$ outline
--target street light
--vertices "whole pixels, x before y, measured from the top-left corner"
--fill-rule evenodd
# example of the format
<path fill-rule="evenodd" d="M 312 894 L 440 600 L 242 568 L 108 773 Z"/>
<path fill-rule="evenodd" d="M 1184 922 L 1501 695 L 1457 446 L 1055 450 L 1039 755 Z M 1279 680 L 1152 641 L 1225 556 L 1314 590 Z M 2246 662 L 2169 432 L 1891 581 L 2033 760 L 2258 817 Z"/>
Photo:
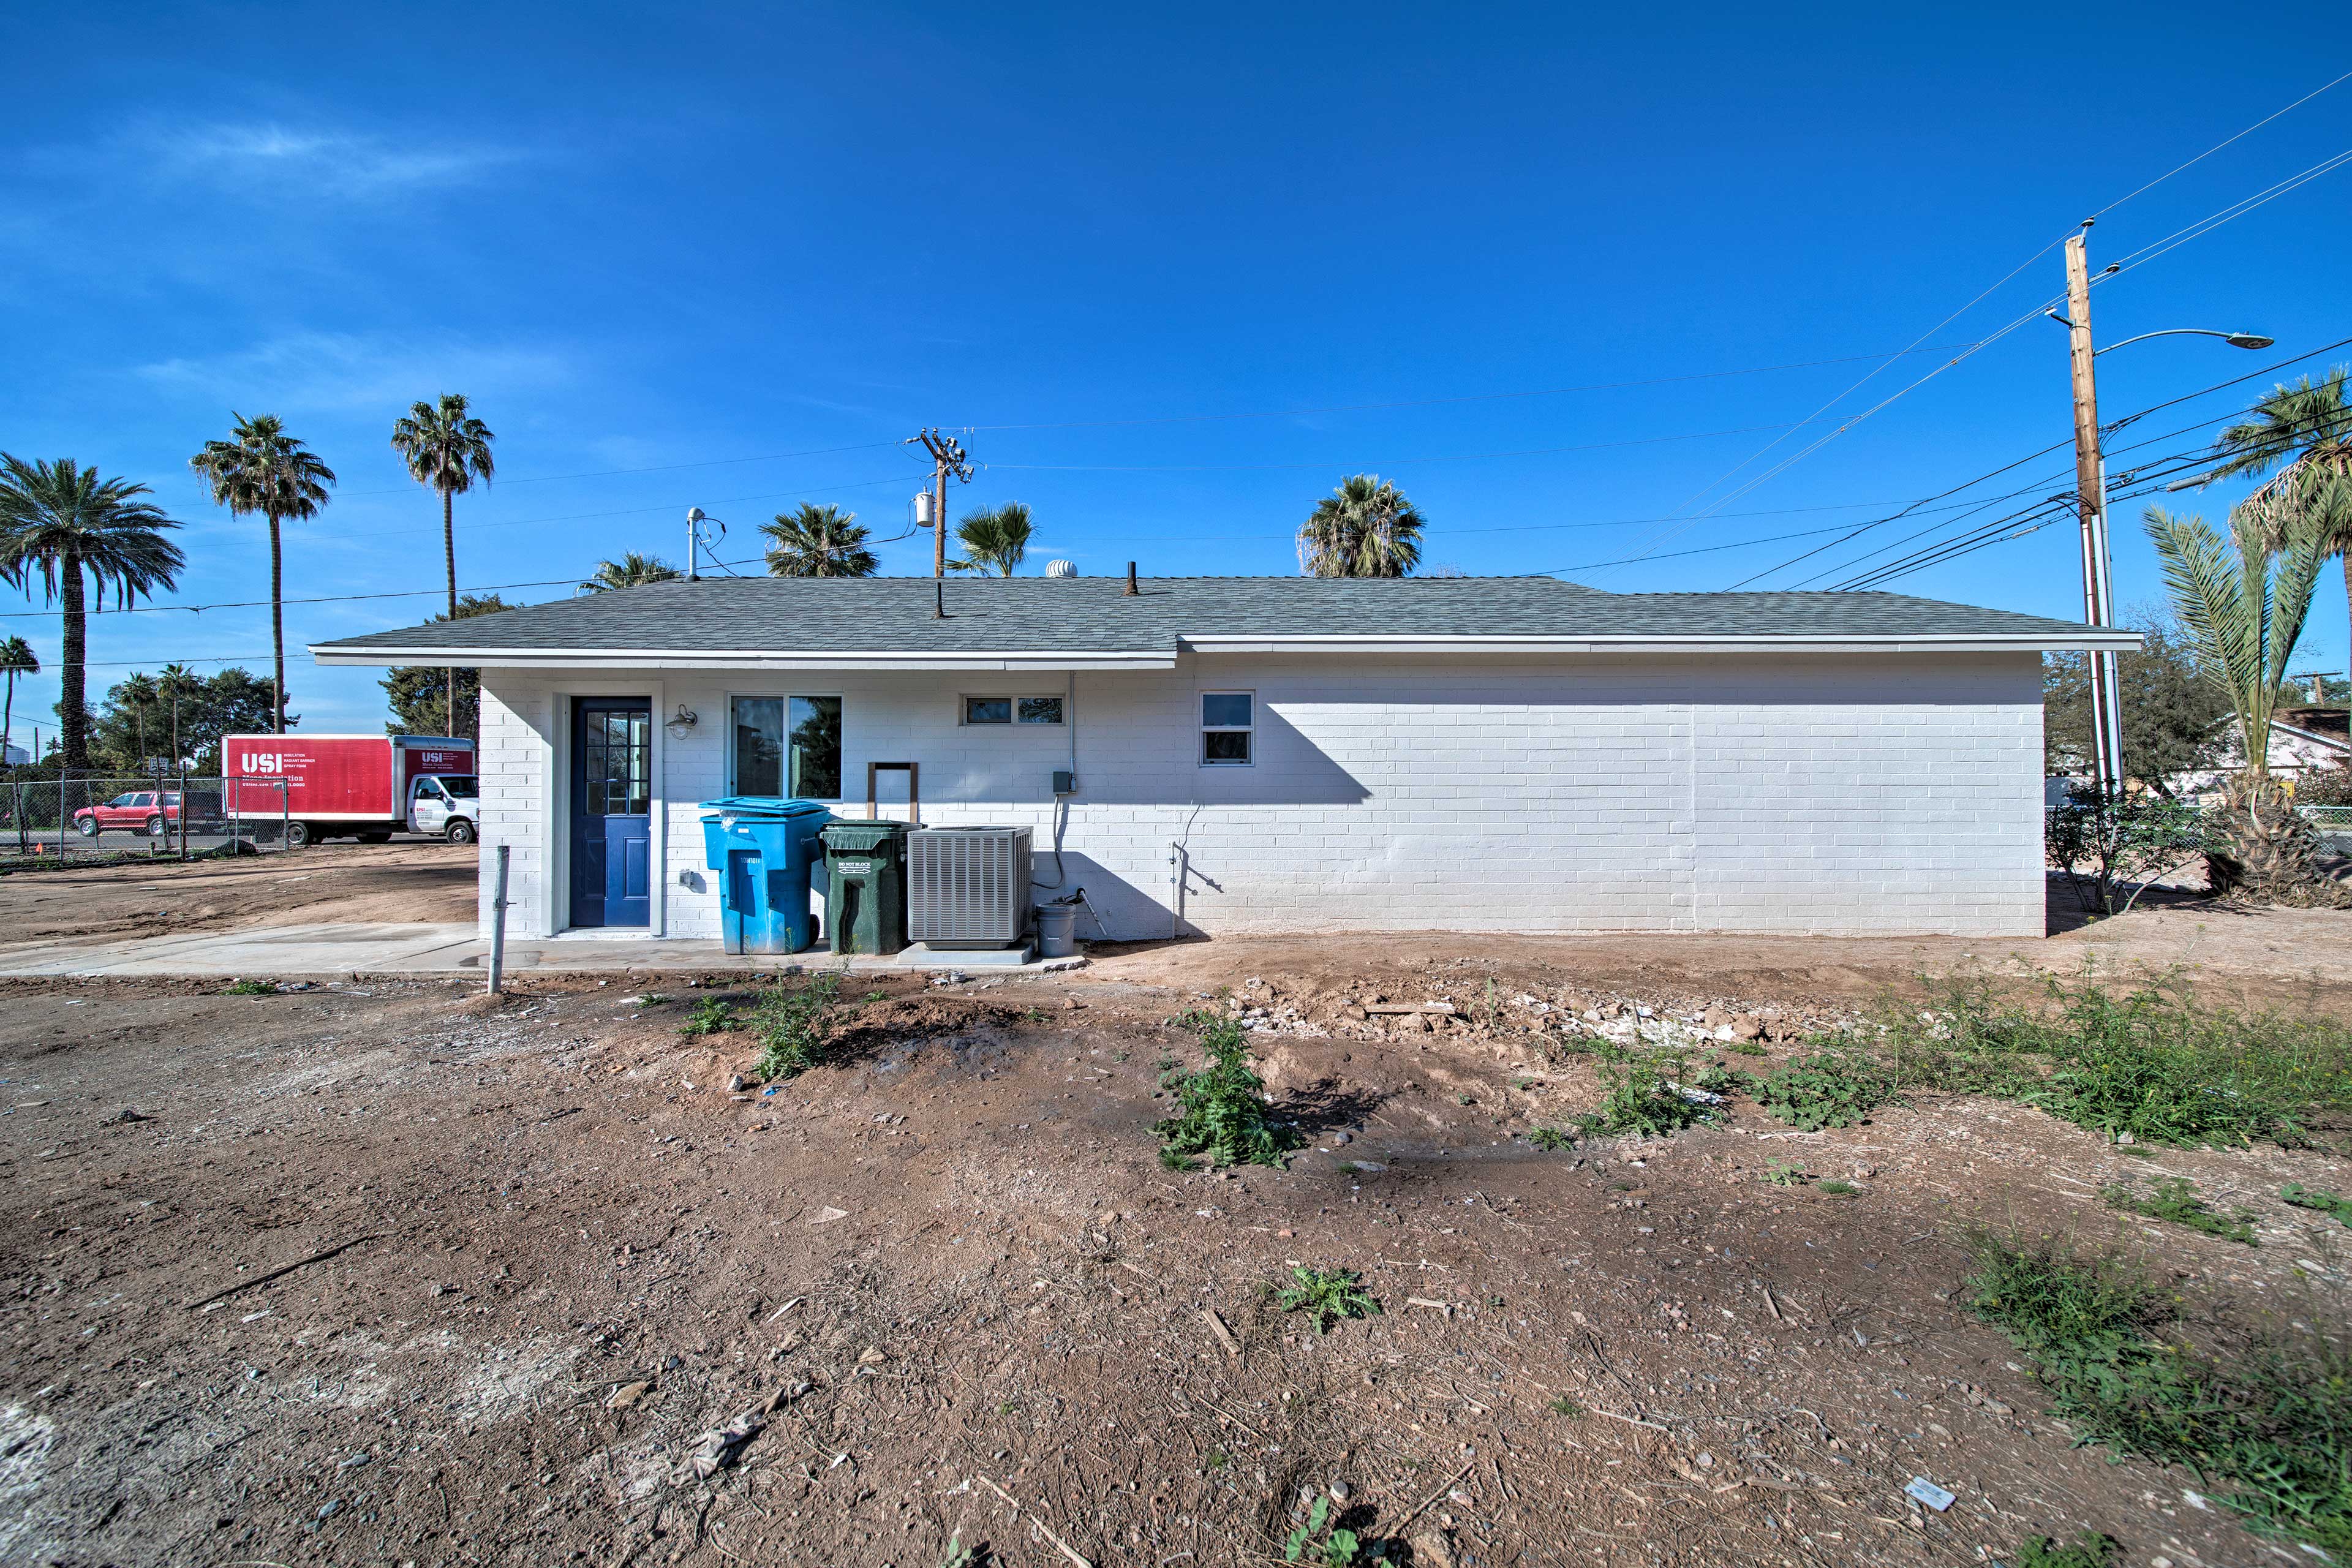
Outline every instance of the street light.
<path fill-rule="evenodd" d="M 2085 220 L 2082 231 L 2064 243 L 2068 310 L 2044 312 L 2069 329 L 2086 625 L 2098 630 L 2113 626 L 2112 566 L 2107 520 L 2106 479 L 2097 414 L 2094 363 L 2098 354 L 2156 336 L 2195 335 L 2219 338 L 2233 347 L 2258 351 L 2275 342 L 2266 335 L 2201 329 L 2168 329 L 2147 333 L 2099 349 L 2093 346 L 2090 322 L 2087 232 L 2093 220 Z M 2091 699 L 2096 775 L 2103 795 L 2121 792 L 2124 777 L 2116 660 L 2114 651 L 2100 649 L 2091 653 Z M 2119 270 L 2111 265 L 2103 278 Z"/>

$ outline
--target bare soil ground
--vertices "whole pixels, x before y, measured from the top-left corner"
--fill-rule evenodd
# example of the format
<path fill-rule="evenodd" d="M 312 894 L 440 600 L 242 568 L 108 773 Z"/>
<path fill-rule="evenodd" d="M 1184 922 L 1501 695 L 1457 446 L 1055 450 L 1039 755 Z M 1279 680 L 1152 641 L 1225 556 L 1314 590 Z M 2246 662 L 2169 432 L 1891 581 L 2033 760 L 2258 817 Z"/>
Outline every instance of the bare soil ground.
<path fill-rule="evenodd" d="M 0 933 L 12 942 L 114 934 L 130 938 L 306 922 L 470 922 L 477 918 L 478 847 L 425 841 L 368 846 L 338 843 L 236 860 L 207 860 L 16 871 L 0 878 Z"/>
<path fill-rule="evenodd" d="M 2287 1180 L 2344 1191 L 2352 1162 L 2316 1151 L 2162 1152 L 2151 1160 L 2011 1103 L 1924 1100 L 1846 1131 L 1801 1137 L 1742 1106 L 1728 1123 L 1661 1141 L 1541 1152 L 1513 1135 L 1592 1104 L 1593 1069 L 1545 1055 L 1521 1001 L 1758 1010 L 1784 1037 L 1956 954 L 1936 944 L 1432 942 L 1206 943 L 1113 955 L 1076 974 L 947 987 L 886 980 L 845 1026 L 845 1058 L 763 1094 L 730 1091 L 751 1043 L 676 1032 L 701 987 L 665 974 L 671 999 L 640 1006 L 625 978 L 545 980 L 502 1004 L 436 982 L 351 983 L 254 998 L 162 983 L 0 983 L 0 1246 L 9 1292 L 0 1387 L 0 1561 L 50 1563 L 815 1563 L 936 1568 L 956 1540 L 1016 1565 L 1275 1561 L 1306 1489 L 1342 1488 L 1348 1520 L 1429 1563 L 1966 1563 L 2087 1527 L 2116 1535 L 2132 1564 L 2309 1561 L 2246 1534 L 2185 1475 L 2075 1448 L 2004 1340 L 1955 1306 L 1967 1223 L 2067 1230 L 2146 1256 L 2200 1322 L 2341 1339 L 2352 1231 L 2276 1199 Z M 1160 1064 L 1198 1054 L 1170 1016 L 1229 986 L 1278 1031 L 1251 1036 L 1280 1105 L 1315 1137 L 1286 1170 L 1179 1173 L 1155 1160 Z M 2305 948 L 2305 917 L 2266 917 L 2211 944 L 2179 925 L 2136 942 L 2236 952 L 2232 984 L 2334 1002 L 2301 977 L 2341 954 Z M 2259 1215 L 2258 1248 L 2116 1214 L 2096 1199 L 2105 1181 L 2172 1172 Z M 1385 1310 L 1318 1337 L 1267 1298 L 1294 1263 L 1361 1269 Z M 707 1479 L 689 1464 L 703 1435 L 754 1410 L 766 1424 Z M 1377 997 L 1457 1002 L 1458 1020 L 1356 1020 L 1347 1007 Z M 1782 1161 L 1856 1185 L 1851 1195 L 1762 1181 Z M 1916 1475 L 1958 1494 L 1946 1513 L 1902 1495 Z M 2270 937 L 2294 947 L 2264 973 L 2250 961 Z"/>

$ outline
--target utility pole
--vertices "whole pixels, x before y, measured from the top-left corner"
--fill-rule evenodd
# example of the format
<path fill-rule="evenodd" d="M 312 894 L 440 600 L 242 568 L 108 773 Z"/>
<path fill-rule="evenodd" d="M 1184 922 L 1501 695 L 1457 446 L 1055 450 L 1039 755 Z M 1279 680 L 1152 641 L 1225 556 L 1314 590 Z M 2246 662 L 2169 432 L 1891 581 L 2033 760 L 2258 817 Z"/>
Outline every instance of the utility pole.
<path fill-rule="evenodd" d="M 906 444 L 920 443 L 934 460 L 933 519 L 935 578 L 943 579 L 946 563 L 944 541 L 947 524 L 947 480 L 951 475 L 961 482 L 970 483 L 973 471 L 964 449 L 956 438 L 943 437 L 937 428 L 921 431 Z"/>
<path fill-rule="evenodd" d="M 2064 242 L 2068 325 L 2086 625 L 2098 630 L 2113 626 L 2113 603 L 2105 468 L 2097 412 L 2089 299 L 2086 220 L 2082 232 Z M 2121 792 L 2124 779 L 2116 656 L 2102 649 L 2089 654 L 2090 701 L 2097 784 L 2105 797 Z"/>

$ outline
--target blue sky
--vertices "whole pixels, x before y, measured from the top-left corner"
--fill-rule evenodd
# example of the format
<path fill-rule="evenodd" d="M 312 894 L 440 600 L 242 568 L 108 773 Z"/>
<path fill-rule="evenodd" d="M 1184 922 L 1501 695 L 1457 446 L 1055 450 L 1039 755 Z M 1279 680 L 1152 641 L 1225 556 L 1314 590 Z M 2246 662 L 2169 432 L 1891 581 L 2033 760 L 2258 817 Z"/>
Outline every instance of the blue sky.
<path fill-rule="evenodd" d="M 2059 239 L 2073 225 L 2352 67 L 2352 16 L 2340 5 L 2274 6 L 2245 41 L 2217 37 L 2211 7 L 1685 9 L 1675 13 L 1497 7 L 82 7 L 15 18 L 16 100 L 0 163 L 0 292 L 13 372 L 0 386 L 0 447 L 141 479 L 185 525 L 185 603 L 264 597 L 262 529 L 210 507 L 184 459 L 239 411 L 281 414 L 341 475 L 334 504 L 289 534 L 289 599 L 439 589 L 438 504 L 404 479 L 385 437 L 411 400 L 461 390 L 499 434 L 499 482 L 458 502 L 461 587 L 572 580 L 631 547 L 677 558 L 688 504 L 730 522 L 739 560 L 761 521 L 804 499 L 844 504 L 886 536 L 904 533 L 919 467 L 899 443 L 921 425 L 960 428 L 982 470 L 951 505 L 1026 500 L 1041 530 L 1030 569 L 1064 555 L 1087 573 L 1258 574 L 1296 570 L 1291 534 L 1316 498 L 1354 470 L 1395 479 L 1428 516 L 1427 561 L 1477 574 L 1561 569 L 1613 590 L 1719 589 L 2069 435 L 2063 332 L 2030 321 L 1816 448 L 1819 439 L 2060 290 Z M 2108 419 L 2351 336 L 2352 166 L 2131 267 L 2095 296 L 2103 341 L 2174 325 L 2255 330 L 2279 339 L 2262 355 L 2185 337 L 2135 345 L 2100 362 Z M 2349 81 L 2106 212 L 2092 234 L 2095 265 L 2126 257 L 2352 146 Z M 2080 609 L 2074 528 L 2064 521 L 1896 582 L 1895 589 L 2067 616 Z M 267 611 L 220 608 L 95 622 L 92 696 L 133 665 L 268 656 Z M 373 674 L 295 660 L 289 679 L 305 727 L 373 729 L 383 716 Z M 289 604 L 289 645 L 421 620 L 435 597 Z M 1784 587 L 1954 514 L 1926 511 L 1755 583 Z M 2331 566 L 2305 645 L 2308 662 L 2346 668 L 2345 596 Z M 2227 416 L 2260 381 L 2148 416 L 2117 444 Z M 2069 486 L 2063 450 L 1958 499 L 2025 490 L 1990 518 Z M 2134 506 L 2117 512 L 2121 600 L 2158 592 Z M 885 546 L 886 572 L 929 571 L 927 538 Z M 6 620 L 54 660 L 55 616 Z M 46 721 L 55 681 L 19 691 Z M 2173 500 L 2218 514 L 2230 490 Z"/>

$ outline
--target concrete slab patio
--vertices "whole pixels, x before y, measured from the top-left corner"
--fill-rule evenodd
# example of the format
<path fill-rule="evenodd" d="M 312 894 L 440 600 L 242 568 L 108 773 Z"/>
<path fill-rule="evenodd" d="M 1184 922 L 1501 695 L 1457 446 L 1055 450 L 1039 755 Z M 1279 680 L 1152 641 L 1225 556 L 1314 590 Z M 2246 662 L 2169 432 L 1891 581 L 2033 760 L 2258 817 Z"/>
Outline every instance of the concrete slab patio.
<path fill-rule="evenodd" d="M 292 978 L 352 973 L 482 973 L 488 962 L 488 946 L 473 923 L 314 923 L 133 938 L 80 937 L 0 945 L 0 977 L 170 976 L 178 975 Z M 505 959 L 508 973 L 739 970 L 748 974 L 782 973 L 793 968 L 838 967 L 843 962 L 822 948 L 796 955 L 728 955 L 716 942 L 581 935 L 509 942 Z M 846 963 L 856 973 L 964 968 L 997 974 L 1045 973 L 1076 966 L 1083 959 L 1054 959 L 1019 965 L 988 962 L 989 954 L 940 955 L 911 952 L 892 957 L 852 956 Z"/>

